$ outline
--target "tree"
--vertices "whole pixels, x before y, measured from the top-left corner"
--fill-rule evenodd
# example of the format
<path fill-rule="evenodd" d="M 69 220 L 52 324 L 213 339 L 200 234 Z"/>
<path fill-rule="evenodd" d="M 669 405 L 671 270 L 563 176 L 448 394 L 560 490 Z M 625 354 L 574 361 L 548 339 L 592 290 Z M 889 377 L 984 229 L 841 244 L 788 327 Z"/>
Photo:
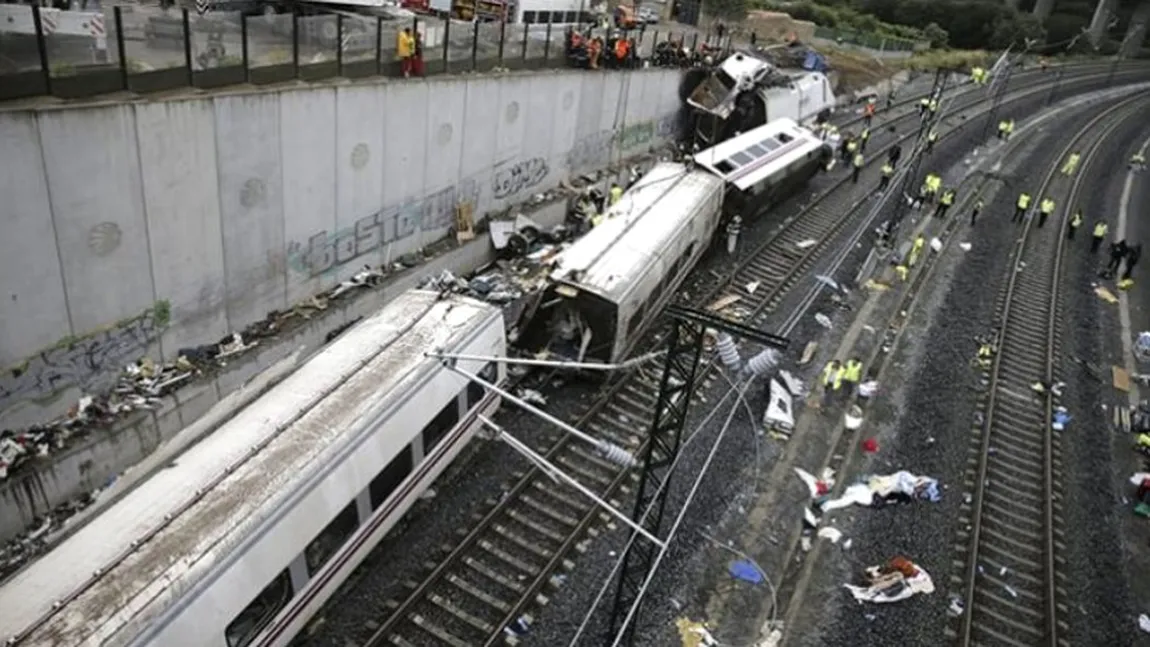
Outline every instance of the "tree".
<path fill-rule="evenodd" d="M 949 38 L 949 33 L 935 22 L 930 22 L 922 30 L 925 37 L 930 41 L 931 47 L 938 48 L 942 48 L 947 46 Z"/>

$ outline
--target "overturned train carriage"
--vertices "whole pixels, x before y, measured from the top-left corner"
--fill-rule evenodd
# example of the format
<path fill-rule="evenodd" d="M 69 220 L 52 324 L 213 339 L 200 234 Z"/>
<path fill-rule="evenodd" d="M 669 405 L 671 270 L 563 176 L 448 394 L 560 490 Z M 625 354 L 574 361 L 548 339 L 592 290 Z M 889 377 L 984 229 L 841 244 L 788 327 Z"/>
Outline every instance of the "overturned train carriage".
<path fill-rule="evenodd" d="M 748 53 L 740 52 L 729 57 L 702 78 L 696 77 L 696 85 L 686 101 L 691 110 L 694 142 L 701 148 L 715 145 L 737 135 L 781 118 L 807 123 L 827 118 L 834 109 L 835 96 L 829 80 L 823 73 L 803 70 L 782 70 Z"/>
<path fill-rule="evenodd" d="M 656 316 L 707 247 L 720 220 L 724 182 L 710 172 L 675 163 L 659 163 L 631 187 L 607 213 L 607 219 L 562 253 L 551 276 L 548 291 L 534 321 L 533 342 L 571 357 L 608 362 L 624 359 L 638 332 Z"/>
<path fill-rule="evenodd" d="M 413 290 L 397 297 L 374 316 L 362 321 L 226 423 L 146 479 L 0 587 L 0 640 L 9 645 L 52 647 L 151 645 L 162 647 L 266 647 L 287 645 L 482 426 L 477 416 L 494 413 L 500 399 L 424 354 L 432 350 L 487 356 L 505 354 L 504 326 L 500 310 L 469 298 Z M 459 367 L 498 383 L 504 377 L 501 363 L 460 359 Z"/>

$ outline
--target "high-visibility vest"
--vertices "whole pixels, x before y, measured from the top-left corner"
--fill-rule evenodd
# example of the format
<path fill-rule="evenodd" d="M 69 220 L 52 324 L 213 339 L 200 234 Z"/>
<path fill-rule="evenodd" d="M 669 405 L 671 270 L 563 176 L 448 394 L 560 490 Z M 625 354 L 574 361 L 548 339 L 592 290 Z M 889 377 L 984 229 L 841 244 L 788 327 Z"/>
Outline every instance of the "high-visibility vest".
<path fill-rule="evenodd" d="M 836 390 L 840 387 L 843 374 L 842 366 L 836 367 L 833 361 L 827 364 L 824 369 L 822 375 L 822 382 L 824 386 L 831 387 Z"/>
<path fill-rule="evenodd" d="M 888 177 L 892 176 L 895 168 L 888 163 L 882 167 L 881 171 L 884 177 Z"/>
<path fill-rule="evenodd" d="M 860 135 L 860 140 L 865 142 L 869 139 L 870 133 L 869 128 L 864 128 Z"/>
<path fill-rule="evenodd" d="M 947 206 L 951 206 L 953 204 L 955 197 L 955 192 L 952 190 L 948 190 L 942 197 L 940 201 L 943 205 Z"/>
<path fill-rule="evenodd" d="M 1028 208 L 1031 201 L 1031 196 L 1023 192 L 1018 198 L 1017 207 L 1020 209 L 1024 209 Z"/>
<path fill-rule="evenodd" d="M 1040 206 L 1040 210 L 1042 214 L 1048 215 L 1052 214 L 1055 208 L 1055 204 L 1053 200 L 1049 199 L 1044 199 Z"/>
<path fill-rule="evenodd" d="M 1007 133 L 1012 133 L 1014 129 L 1015 125 L 1015 121 L 1013 119 L 1009 119 L 1007 123 Z"/>
<path fill-rule="evenodd" d="M 925 244 L 925 239 L 921 236 L 917 236 L 913 243 L 912 251 L 916 252 L 922 249 Z"/>
<path fill-rule="evenodd" d="M 937 131 L 932 130 L 928 135 L 928 141 L 933 143 L 937 141 L 938 137 L 938 135 Z"/>
<path fill-rule="evenodd" d="M 937 192 L 941 187 L 941 177 L 932 174 L 928 176 L 928 181 L 930 188 L 932 192 Z"/>
<path fill-rule="evenodd" d="M 927 98 L 922 98 L 920 101 L 920 106 L 924 108 L 928 107 L 930 102 L 931 101 Z"/>
<path fill-rule="evenodd" d="M 853 153 L 857 148 L 857 142 L 852 139 L 847 141 L 847 151 Z"/>
<path fill-rule="evenodd" d="M 846 382 L 858 383 L 861 378 L 862 363 L 858 361 L 848 361 L 846 365 L 844 378 Z"/>
<path fill-rule="evenodd" d="M 972 80 L 976 82 L 980 80 L 982 75 L 982 68 L 978 67 L 974 67 L 971 72 Z"/>
<path fill-rule="evenodd" d="M 1082 225 L 1082 218 L 1080 213 L 1076 212 L 1072 217 L 1070 224 L 1070 227 L 1075 229 Z"/>
<path fill-rule="evenodd" d="M 854 156 L 853 164 L 855 168 L 862 168 L 864 165 L 864 157 L 861 153 Z"/>
<path fill-rule="evenodd" d="M 929 103 L 929 109 L 932 113 L 933 112 L 937 111 L 938 105 L 937 99 L 936 101 L 932 99 Z"/>
<path fill-rule="evenodd" d="M 1097 238 L 1104 237 L 1107 233 L 1108 229 L 1108 225 L 1104 222 L 1100 222 L 1095 224 L 1093 231 L 1093 236 Z"/>
<path fill-rule="evenodd" d="M 1137 153 L 1132 156 L 1131 161 L 1138 164 L 1145 163 L 1145 157 L 1141 154 Z"/>
<path fill-rule="evenodd" d="M 978 199 L 975 204 L 974 206 L 974 210 L 976 211 L 980 211 L 984 208 L 984 203 L 982 199 Z"/>
<path fill-rule="evenodd" d="M 621 187 L 615 186 L 610 189 L 610 204 L 615 205 L 613 204 L 617 203 L 622 196 L 624 191 Z"/>
<path fill-rule="evenodd" d="M 1005 132 L 1008 130 L 1009 126 L 1008 122 L 1005 120 L 1001 121 L 1000 121 L 998 128 L 999 132 Z"/>

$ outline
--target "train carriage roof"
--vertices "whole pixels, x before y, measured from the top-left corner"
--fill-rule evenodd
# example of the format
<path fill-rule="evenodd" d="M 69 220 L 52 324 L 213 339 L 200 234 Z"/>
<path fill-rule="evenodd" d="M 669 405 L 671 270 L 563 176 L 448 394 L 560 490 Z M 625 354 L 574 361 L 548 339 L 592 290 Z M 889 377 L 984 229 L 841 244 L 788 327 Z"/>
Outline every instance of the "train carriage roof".
<path fill-rule="evenodd" d="M 637 182 L 608 210 L 606 219 L 561 254 L 551 275 L 553 281 L 577 287 L 618 303 L 647 267 L 656 260 L 681 229 L 697 216 L 699 202 L 722 190 L 723 182 L 707 172 L 689 170 L 684 164 L 665 162 L 657 165 Z"/>
<path fill-rule="evenodd" d="M 746 190 L 781 170 L 787 168 L 791 163 L 824 146 L 824 142 L 813 133 L 790 119 L 780 118 L 730 139 L 694 155 L 694 161 L 735 186 L 740 190 Z"/>
<path fill-rule="evenodd" d="M 364 419 L 380 415 L 418 384 L 431 363 L 423 354 L 434 347 L 454 347 L 501 311 L 474 299 L 410 290 L 347 332 L 280 383 L 178 457 L 172 464 L 147 478 L 70 537 L 11 578 L 0 590 L 0 640 L 8 640 L 49 611 L 54 603 L 82 591 L 19 644 L 68 647 L 102 643 L 128 623 L 142 629 L 165 610 L 152 603 L 170 587 L 185 592 L 208 572 L 209 566 L 240 543 L 334 455 L 362 436 Z M 91 586 L 83 588 L 97 570 L 103 570 Z"/>

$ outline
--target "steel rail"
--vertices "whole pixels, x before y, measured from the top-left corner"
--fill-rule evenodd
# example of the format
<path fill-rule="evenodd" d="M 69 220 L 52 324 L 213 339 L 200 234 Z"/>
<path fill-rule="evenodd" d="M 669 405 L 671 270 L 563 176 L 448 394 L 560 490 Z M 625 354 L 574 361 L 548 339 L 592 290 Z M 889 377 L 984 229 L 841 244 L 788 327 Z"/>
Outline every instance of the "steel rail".
<path fill-rule="evenodd" d="M 1031 219 L 1026 220 L 1011 259 L 1011 273 L 1000 308 L 997 352 L 991 368 L 972 507 L 964 606 L 957 638 L 960 645 L 1058 646 L 1060 633 L 1055 536 L 1058 531 L 1055 507 L 1057 446 L 1051 426 L 1055 403 L 1049 386 L 1055 383 L 1059 321 L 1058 302 L 1067 217 L 1062 217 L 1062 226 L 1042 234 Z M 1131 116 L 1145 109 L 1148 95 L 1142 92 L 1100 112 L 1074 134 L 1050 168 L 1034 197 L 1036 209 L 1040 200 L 1052 195 L 1062 165 L 1071 153 L 1082 149 L 1088 137 L 1093 137 L 1067 190 L 1065 206 L 1070 207 L 1082 188 L 1086 168 L 1093 163 L 1107 138 Z M 1047 384 L 1044 392 L 1036 395 L 1030 387 L 1035 380 Z"/>

